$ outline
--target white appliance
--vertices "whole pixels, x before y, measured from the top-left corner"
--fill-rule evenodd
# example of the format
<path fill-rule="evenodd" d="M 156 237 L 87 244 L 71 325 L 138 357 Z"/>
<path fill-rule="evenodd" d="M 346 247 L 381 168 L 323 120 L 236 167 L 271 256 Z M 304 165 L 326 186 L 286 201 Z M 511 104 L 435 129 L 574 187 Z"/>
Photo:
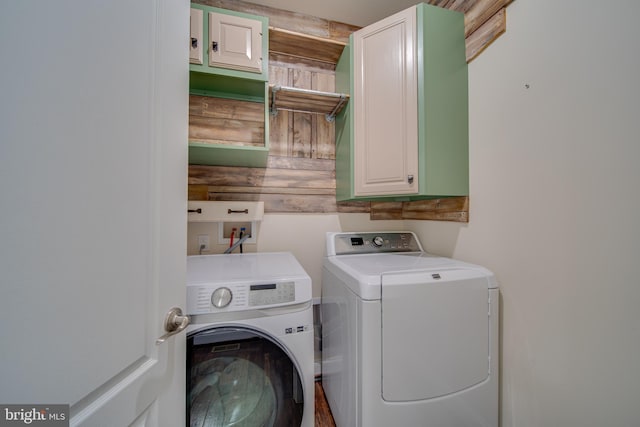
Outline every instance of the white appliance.
<path fill-rule="evenodd" d="M 323 262 L 322 283 L 322 384 L 337 427 L 433 426 L 438 427 L 498 427 L 498 288 L 493 273 L 482 267 L 425 253 L 415 235 L 409 232 L 383 233 L 327 233 L 327 255 Z"/>
<path fill-rule="evenodd" d="M 314 358 L 311 279 L 290 252 L 189 256 L 187 260 L 187 313 L 192 321 L 187 329 L 187 426 L 234 426 L 239 425 L 294 426 L 312 427 L 314 423 Z"/>

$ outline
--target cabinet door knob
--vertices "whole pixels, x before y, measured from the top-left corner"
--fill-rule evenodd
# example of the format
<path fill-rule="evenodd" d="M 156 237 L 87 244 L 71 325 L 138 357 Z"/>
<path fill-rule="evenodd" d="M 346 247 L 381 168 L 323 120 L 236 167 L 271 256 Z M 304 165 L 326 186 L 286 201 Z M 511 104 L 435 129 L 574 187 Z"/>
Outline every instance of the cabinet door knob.
<path fill-rule="evenodd" d="M 218 42 L 214 41 L 212 43 L 212 50 L 213 52 L 217 52 L 218 50 Z"/>
<path fill-rule="evenodd" d="M 195 49 L 196 48 L 198 47 L 198 39 L 194 37 L 192 37 L 191 40 L 191 47 Z"/>
<path fill-rule="evenodd" d="M 408 175 L 407 180 L 409 184 L 412 184 L 414 180 L 414 176 L 412 175 Z"/>

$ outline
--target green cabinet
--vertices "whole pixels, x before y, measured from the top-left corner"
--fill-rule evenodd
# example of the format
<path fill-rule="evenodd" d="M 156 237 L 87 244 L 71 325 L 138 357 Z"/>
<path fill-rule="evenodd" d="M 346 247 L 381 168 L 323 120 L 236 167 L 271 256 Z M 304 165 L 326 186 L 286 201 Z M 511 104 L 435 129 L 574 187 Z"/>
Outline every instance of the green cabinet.
<path fill-rule="evenodd" d="M 197 164 L 260 167 L 266 166 L 269 148 L 268 61 L 268 18 L 192 3 L 190 59 L 190 96 L 210 97 L 210 105 L 215 106 L 217 100 L 236 100 L 239 104 L 248 102 L 258 104 L 264 112 L 260 120 L 243 123 L 241 118 L 231 116 L 215 119 L 207 116 L 195 117 L 191 107 L 190 110 L 189 164 Z M 202 133 L 192 132 L 192 122 L 208 120 L 212 123 L 226 120 L 247 127 L 256 127 L 253 133 L 262 135 L 262 144 L 249 144 L 244 141 L 219 140 L 214 136 L 202 137 Z M 211 134 L 216 134 L 215 124 L 210 130 Z"/>
<path fill-rule="evenodd" d="M 413 200 L 468 195 L 468 81 L 464 34 L 464 17 L 462 13 L 424 4 L 419 4 L 354 32 L 336 67 L 336 91 L 349 93 L 352 100 L 336 119 L 336 176 L 338 200 Z"/>

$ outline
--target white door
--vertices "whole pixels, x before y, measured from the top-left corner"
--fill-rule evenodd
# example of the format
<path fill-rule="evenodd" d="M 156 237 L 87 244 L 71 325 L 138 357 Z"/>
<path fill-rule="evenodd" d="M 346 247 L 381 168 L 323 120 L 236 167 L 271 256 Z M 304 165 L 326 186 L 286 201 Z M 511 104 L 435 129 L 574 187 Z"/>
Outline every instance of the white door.
<path fill-rule="evenodd" d="M 163 332 L 163 318 L 171 306 L 185 306 L 186 213 L 189 1 L 151 0 L 0 1 L 0 281 L 0 404 L 70 404 L 71 425 L 102 426 L 152 425 L 177 426 L 184 424 L 184 334 L 175 335 L 159 347 L 154 342 Z"/>
<path fill-rule="evenodd" d="M 417 74 L 416 50 L 416 8 L 412 7 L 359 30 L 353 34 L 354 50 L 354 195 L 359 196 L 414 194 L 418 192 Z"/>

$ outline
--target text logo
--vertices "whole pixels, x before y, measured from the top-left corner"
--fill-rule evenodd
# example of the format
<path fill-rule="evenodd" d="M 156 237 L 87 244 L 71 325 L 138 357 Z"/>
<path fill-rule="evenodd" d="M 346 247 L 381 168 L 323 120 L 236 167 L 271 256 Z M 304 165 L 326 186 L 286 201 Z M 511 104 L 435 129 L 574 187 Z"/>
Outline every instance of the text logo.
<path fill-rule="evenodd" d="M 31 425 L 41 427 L 69 427 L 69 405 L 39 405 L 0 405 L 0 427 L 11 426 L 20 426 Z"/>

